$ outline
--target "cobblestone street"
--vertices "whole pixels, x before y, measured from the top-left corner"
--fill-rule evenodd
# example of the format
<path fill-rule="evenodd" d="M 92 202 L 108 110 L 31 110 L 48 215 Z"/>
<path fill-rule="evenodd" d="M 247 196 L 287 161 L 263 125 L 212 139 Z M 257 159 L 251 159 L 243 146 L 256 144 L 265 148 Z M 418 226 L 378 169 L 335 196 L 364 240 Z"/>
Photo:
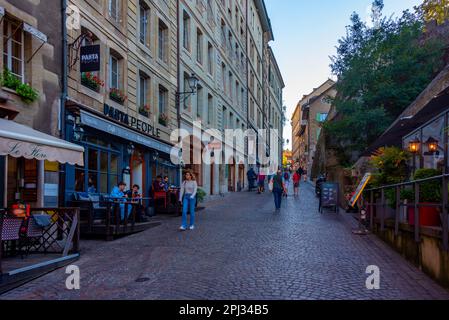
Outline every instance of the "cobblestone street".
<path fill-rule="evenodd" d="M 350 217 L 331 213 L 319 214 L 312 186 L 302 184 L 300 200 L 290 198 L 284 202 L 282 213 L 275 213 L 271 195 L 259 195 L 246 192 L 230 195 L 223 199 L 215 201 L 199 214 L 196 231 L 181 233 L 177 231 L 180 223 L 178 219 L 168 219 L 159 227 L 146 232 L 111 242 L 82 240 L 82 257 L 77 263 L 81 272 L 81 291 L 68 291 L 65 287 L 65 270 L 61 269 L 3 295 L 0 299 L 263 299 L 449 299 L 449 293 L 437 285 L 425 275 L 402 258 L 374 236 L 363 237 L 352 235 L 351 230 L 355 223 Z M 365 286 L 366 276 L 365 271 L 368 265 L 377 265 L 381 271 L 381 289 L 369 291 Z"/>

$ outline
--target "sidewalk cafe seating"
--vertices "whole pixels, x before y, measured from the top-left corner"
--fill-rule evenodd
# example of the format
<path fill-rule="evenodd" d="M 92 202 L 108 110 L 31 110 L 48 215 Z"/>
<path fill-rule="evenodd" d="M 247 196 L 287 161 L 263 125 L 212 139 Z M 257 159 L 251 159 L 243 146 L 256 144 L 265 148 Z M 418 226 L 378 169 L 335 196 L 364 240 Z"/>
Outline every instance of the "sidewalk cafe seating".
<path fill-rule="evenodd" d="M 125 199 L 115 199 L 111 198 L 107 195 L 95 195 L 83 193 L 76 193 L 71 196 L 73 200 L 68 203 L 69 206 L 80 207 L 81 224 L 80 229 L 82 234 L 88 236 L 105 236 L 106 240 L 110 241 L 119 236 L 128 235 L 142 231 L 160 225 L 160 223 L 149 221 L 140 221 L 139 212 L 143 202 L 150 199 L 142 199 L 139 201 Z M 121 212 L 124 209 L 125 220 L 121 220 Z"/>
<path fill-rule="evenodd" d="M 74 262 L 79 258 L 79 208 L 30 208 L 30 215 L 24 218 L 15 217 L 12 211 L 0 210 L 0 294 L 47 273 Z M 5 246 L 7 252 L 2 252 Z"/>

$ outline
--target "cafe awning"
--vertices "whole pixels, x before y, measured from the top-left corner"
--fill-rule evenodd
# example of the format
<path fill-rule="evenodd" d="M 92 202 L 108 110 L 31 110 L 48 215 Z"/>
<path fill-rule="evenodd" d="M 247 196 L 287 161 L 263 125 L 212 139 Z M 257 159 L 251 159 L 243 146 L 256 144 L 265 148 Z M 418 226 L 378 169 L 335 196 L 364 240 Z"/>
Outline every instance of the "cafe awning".
<path fill-rule="evenodd" d="M 84 159 L 83 155 L 84 151 L 83 147 L 73 144 L 33 129 L 10 120 L 0 119 L 0 155 L 9 155 L 16 158 L 23 157 L 27 159 L 47 160 L 62 163 L 68 163 L 72 165 L 76 165 L 84 166 Z"/>

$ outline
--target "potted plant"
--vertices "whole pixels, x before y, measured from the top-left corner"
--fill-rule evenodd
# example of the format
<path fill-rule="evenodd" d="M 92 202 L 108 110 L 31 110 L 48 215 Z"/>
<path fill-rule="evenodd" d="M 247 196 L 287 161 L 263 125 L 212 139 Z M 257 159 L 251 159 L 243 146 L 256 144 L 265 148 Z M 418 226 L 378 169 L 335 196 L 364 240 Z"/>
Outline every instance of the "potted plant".
<path fill-rule="evenodd" d="M 207 195 L 205 191 L 203 189 L 199 188 L 198 187 L 197 195 L 196 208 L 198 208 L 200 204 L 204 202 L 205 198 Z"/>
<path fill-rule="evenodd" d="M 82 73 L 81 78 L 81 83 L 85 86 L 94 91 L 98 92 L 101 89 L 99 88 L 104 86 L 104 81 L 103 81 L 97 76 L 89 72 L 85 73 Z"/>
<path fill-rule="evenodd" d="M 441 182 L 439 179 L 421 183 L 420 182 L 419 189 L 419 204 L 420 226 L 441 226 L 439 207 L 435 206 L 427 206 L 430 205 L 436 205 L 440 204 L 441 200 Z M 421 180 L 434 177 L 441 175 L 441 171 L 434 169 L 420 169 L 415 172 L 414 176 L 414 180 Z M 409 223 L 414 226 L 415 223 L 414 214 L 409 217 Z"/>
<path fill-rule="evenodd" d="M 140 114 L 146 117 L 149 117 L 151 113 L 151 107 L 148 105 L 144 105 L 146 106 L 141 106 L 139 109 L 139 114 Z"/>
<path fill-rule="evenodd" d="M 24 83 L 7 69 L 5 69 L 2 76 L 1 81 L 2 86 L 15 91 L 18 96 L 26 103 L 28 104 L 32 103 L 38 99 L 39 95 L 37 91 L 31 87 L 31 85 Z"/>
<path fill-rule="evenodd" d="M 168 120 L 169 120 L 167 115 L 165 113 L 161 113 L 159 116 L 159 123 L 160 125 L 167 126 L 168 124 Z"/>
<path fill-rule="evenodd" d="M 111 87 L 109 97 L 110 95 L 110 99 L 120 104 L 124 104 L 125 100 L 126 102 L 127 97 L 123 91 L 117 88 L 112 88 Z"/>

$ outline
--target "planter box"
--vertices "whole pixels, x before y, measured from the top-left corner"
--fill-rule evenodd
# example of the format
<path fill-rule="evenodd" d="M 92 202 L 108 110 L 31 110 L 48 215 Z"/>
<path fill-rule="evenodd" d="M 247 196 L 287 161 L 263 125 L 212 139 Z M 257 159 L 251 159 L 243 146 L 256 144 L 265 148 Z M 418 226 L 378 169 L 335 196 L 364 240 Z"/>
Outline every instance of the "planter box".
<path fill-rule="evenodd" d="M 420 226 L 437 227 L 441 226 L 441 221 L 440 216 L 439 209 L 435 207 L 420 207 L 419 210 Z M 414 226 L 415 224 L 415 217 L 414 208 L 408 208 L 408 220 L 409 224 Z M 419 205 L 425 205 L 430 203 L 423 203 Z"/>

